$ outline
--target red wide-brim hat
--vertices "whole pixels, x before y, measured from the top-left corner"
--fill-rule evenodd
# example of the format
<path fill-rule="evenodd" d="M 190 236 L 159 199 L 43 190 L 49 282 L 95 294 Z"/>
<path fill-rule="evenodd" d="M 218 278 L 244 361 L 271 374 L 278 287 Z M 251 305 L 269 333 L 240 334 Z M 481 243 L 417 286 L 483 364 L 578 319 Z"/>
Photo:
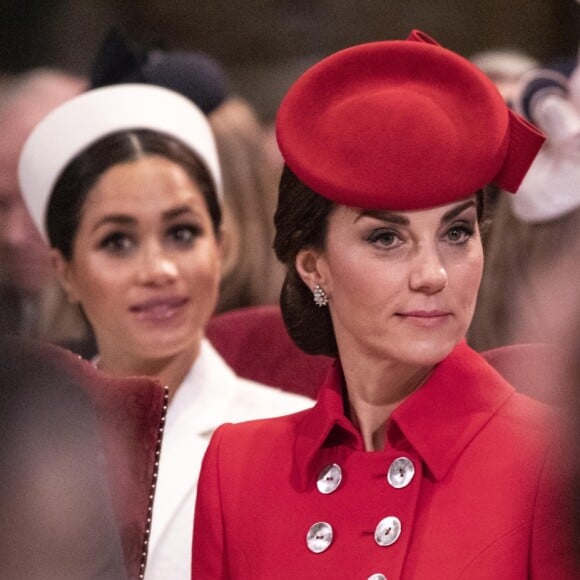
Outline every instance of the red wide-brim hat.
<path fill-rule="evenodd" d="M 541 132 L 509 109 L 493 83 L 472 63 L 438 44 L 422 32 L 414 30 L 407 40 L 374 42 L 348 48 L 328 57 L 312 67 L 297 80 L 281 103 L 276 124 L 278 144 L 287 165 L 301 181 L 317 193 L 338 203 L 350 206 L 404 211 L 429 208 L 463 199 L 490 183 L 511 192 L 516 191 L 544 140 Z"/>

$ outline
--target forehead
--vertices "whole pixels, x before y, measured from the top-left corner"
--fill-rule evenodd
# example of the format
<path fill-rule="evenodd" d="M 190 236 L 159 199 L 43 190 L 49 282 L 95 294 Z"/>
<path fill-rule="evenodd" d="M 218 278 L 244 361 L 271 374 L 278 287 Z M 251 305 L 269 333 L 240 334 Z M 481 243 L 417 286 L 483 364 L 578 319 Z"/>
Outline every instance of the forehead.
<path fill-rule="evenodd" d="M 134 161 L 124 162 L 113 166 L 103 173 L 89 192 L 85 205 L 85 211 L 114 210 L 119 213 L 129 212 L 138 214 L 153 211 L 157 212 L 172 208 L 176 205 L 186 205 L 200 211 L 205 207 L 205 201 L 200 187 L 179 164 L 160 156 L 147 156 Z"/>

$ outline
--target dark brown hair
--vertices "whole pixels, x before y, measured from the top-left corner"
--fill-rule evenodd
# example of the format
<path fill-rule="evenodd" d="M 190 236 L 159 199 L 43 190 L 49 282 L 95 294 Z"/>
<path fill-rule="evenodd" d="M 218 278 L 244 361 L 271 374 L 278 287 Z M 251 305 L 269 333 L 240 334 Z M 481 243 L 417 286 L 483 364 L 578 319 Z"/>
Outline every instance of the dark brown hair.
<path fill-rule="evenodd" d="M 280 301 L 283 318 L 290 335 L 296 344 L 307 353 L 337 356 L 337 347 L 329 311 L 326 307 L 317 307 L 312 298 L 312 292 L 301 279 L 296 269 L 295 263 L 298 252 L 306 246 L 324 250 L 329 217 L 336 204 L 316 193 L 298 179 L 286 165 L 282 174 L 279 189 L 278 205 L 274 218 L 276 230 L 274 241 L 274 249 L 278 258 L 288 269 L 282 288 Z"/>
<path fill-rule="evenodd" d="M 299 180 L 289 168 L 285 165 L 279 187 L 278 206 L 274 218 L 276 229 L 274 249 L 279 260 L 286 266 L 287 270 L 281 293 L 280 302 L 284 322 L 293 341 L 306 353 L 338 356 L 338 350 L 329 309 L 317 306 L 313 300 L 312 292 L 299 276 L 295 264 L 297 254 L 302 249 L 308 247 L 324 250 L 326 242 L 329 216 L 338 205 L 315 192 Z M 488 218 L 486 208 L 487 191 L 481 190 L 476 195 L 478 221 L 481 229 L 485 229 Z"/>
<path fill-rule="evenodd" d="M 91 145 L 76 156 L 65 168 L 59 177 L 53 189 L 46 212 L 46 227 L 51 246 L 58 249 L 67 260 L 71 260 L 76 234 L 80 223 L 82 212 L 88 193 L 98 180 L 109 168 L 120 163 L 134 161 L 148 155 L 159 155 L 181 166 L 202 191 L 212 222 L 215 234 L 219 235 L 221 223 L 221 211 L 214 184 L 208 171 L 198 158 L 188 147 L 178 140 L 166 134 L 144 129 L 119 131 L 106 136 Z"/>

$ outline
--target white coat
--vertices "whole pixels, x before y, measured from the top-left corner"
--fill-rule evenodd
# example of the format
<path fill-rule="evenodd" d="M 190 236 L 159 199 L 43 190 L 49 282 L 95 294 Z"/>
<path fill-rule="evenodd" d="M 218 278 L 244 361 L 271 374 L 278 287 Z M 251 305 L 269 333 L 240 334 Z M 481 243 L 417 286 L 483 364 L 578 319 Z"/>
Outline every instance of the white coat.
<path fill-rule="evenodd" d="M 213 431 L 224 422 L 237 422 L 253 419 L 284 415 L 308 408 L 314 404 L 313 400 L 238 377 L 234 373 L 209 342 L 205 339 L 201 343 L 200 354 L 169 405 L 161 449 L 159 472 L 153 507 L 153 513 L 145 580 L 190 580 L 193 522 L 197 482 L 202 460 Z"/>

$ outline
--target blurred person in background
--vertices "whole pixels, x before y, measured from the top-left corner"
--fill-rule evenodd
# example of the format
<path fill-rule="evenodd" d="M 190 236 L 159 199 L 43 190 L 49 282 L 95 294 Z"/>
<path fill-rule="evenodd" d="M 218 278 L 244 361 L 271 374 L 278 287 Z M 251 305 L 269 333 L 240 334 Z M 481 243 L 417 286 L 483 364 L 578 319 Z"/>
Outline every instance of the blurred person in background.
<path fill-rule="evenodd" d="M 152 501 L 157 473 L 159 448 L 167 405 L 167 391 L 152 378 L 106 377 L 89 363 L 67 350 L 48 343 L 14 336 L 0 335 L 0 492 L 0 567 L 3 580 L 23 580 L 138 579 L 143 571 L 147 554 Z"/>
<path fill-rule="evenodd" d="M 508 105 L 512 107 L 518 91 L 520 78 L 527 72 L 539 65 L 535 59 L 523 51 L 509 48 L 484 50 L 475 54 L 470 57 L 470 61 L 474 64 L 492 80 Z M 498 200 L 501 196 L 501 191 L 496 188 L 490 188 L 488 195 L 489 202 L 488 206 L 490 216 L 493 215 L 493 211 Z M 485 249 L 487 241 L 487 234 L 483 241 Z"/>
<path fill-rule="evenodd" d="M 496 84 L 508 104 L 540 127 L 546 135 L 546 141 L 524 180 L 516 197 L 500 191 L 487 248 L 486 262 L 478 304 L 469 333 L 470 344 L 478 349 L 494 348 L 508 344 L 537 343 L 543 351 L 540 366 L 531 361 L 537 375 L 538 395 L 565 410 L 567 427 L 566 456 L 576 459 L 560 464 L 571 481 L 571 505 L 566 507 L 574 519 L 574 553 L 580 567 L 580 404 L 580 303 L 578 299 L 580 276 L 580 67 L 577 56 L 559 60 L 547 67 L 523 54 L 494 51 L 475 55 L 472 59 Z M 573 2 L 577 25 L 580 31 L 580 3 Z"/>
<path fill-rule="evenodd" d="M 0 331 L 45 339 L 54 342 L 63 343 L 84 353 L 87 327 L 76 309 L 67 304 L 63 294 L 53 275 L 49 257 L 49 251 L 32 221 L 23 202 L 17 179 L 17 167 L 20 151 L 32 128 L 48 113 L 57 106 L 83 91 L 87 83 L 81 79 L 60 71 L 49 69 L 38 69 L 12 77 L 4 82 L 0 91 Z"/>
<path fill-rule="evenodd" d="M 207 117 L 215 135 L 222 172 L 224 193 L 223 212 L 223 263 L 220 290 L 216 313 L 237 308 L 277 302 L 283 278 L 283 269 L 275 257 L 272 247 L 274 234 L 273 217 L 275 209 L 277 186 L 282 168 L 268 154 L 265 131 L 254 110 L 247 101 L 232 93 L 227 73 L 217 61 L 208 55 L 196 52 L 144 47 L 130 41 L 117 29 L 111 29 L 100 46 L 92 68 L 91 85 L 95 87 L 131 82 L 136 82 L 166 87 L 182 94 L 200 107 Z"/>
<path fill-rule="evenodd" d="M 470 61 L 474 64 L 492 80 L 504 98 L 508 106 L 513 107 L 519 91 L 521 77 L 529 71 L 539 66 L 539 62 L 534 58 L 523 51 L 514 49 L 505 48 L 503 49 L 493 49 L 480 52 L 475 54 L 470 57 Z"/>
<path fill-rule="evenodd" d="M 0 497 L 0 574 L 3 580 L 127 580 L 121 547 L 120 532 L 114 517 L 108 474 L 98 421 L 92 402 L 76 378 L 66 371 L 56 350 L 44 350 L 41 343 L 35 344 L 18 337 L 0 336 Z"/>
<path fill-rule="evenodd" d="M 153 511 L 148 561 L 145 576 L 148 580 L 180 580 L 190 577 L 192 522 L 199 466 L 211 433 L 220 423 L 288 413 L 312 405 L 311 400 L 238 378 L 204 337 L 204 330 L 218 300 L 222 255 L 221 227 L 222 179 L 214 137 L 205 115 L 194 103 L 170 89 L 142 84 L 121 84 L 91 90 L 58 107 L 36 127 L 23 148 L 19 169 L 20 185 L 32 216 L 52 247 L 51 255 L 59 279 L 70 301 L 80 304 L 96 336 L 98 354 L 93 363 L 104 372 L 117 376 L 145 375 L 157 378 L 169 390 L 169 406 L 165 425 Z"/>
<path fill-rule="evenodd" d="M 225 230 L 229 233 L 225 240 L 231 240 L 225 249 L 224 274 L 221 284 L 217 313 L 242 307 L 277 303 L 284 276 L 283 269 L 276 258 L 272 247 L 274 235 L 274 217 L 277 187 L 282 169 L 273 164 L 266 151 L 264 129 L 250 104 L 242 98 L 231 96 L 207 117 L 215 135 L 223 170 L 225 198 L 229 201 L 225 204 Z"/>
<path fill-rule="evenodd" d="M 486 264 L 478 303 L 469 334 L 470 344 L 480 351 L 509 344 L 554 342 L 554 329 L 565 326 L 569 315 L 565 308 L 558 308 L 558 304 L 571 304 L 569 294 L 577 295 L 577 287 L 570 282 L 570 264 L 566 256 L 580 257 L 580 67 L 569 77 L 554 69 L 538 67 L 524 74 L 513 97 L 513 107 L 543 130 L 547 138 L 539 154 L 522 183 L 517 197 L 501 192 L 496 206 L 493 224 L 486 244 Z M 545 279 L 555 280 L 550 292 L 546 291 Z"/>

